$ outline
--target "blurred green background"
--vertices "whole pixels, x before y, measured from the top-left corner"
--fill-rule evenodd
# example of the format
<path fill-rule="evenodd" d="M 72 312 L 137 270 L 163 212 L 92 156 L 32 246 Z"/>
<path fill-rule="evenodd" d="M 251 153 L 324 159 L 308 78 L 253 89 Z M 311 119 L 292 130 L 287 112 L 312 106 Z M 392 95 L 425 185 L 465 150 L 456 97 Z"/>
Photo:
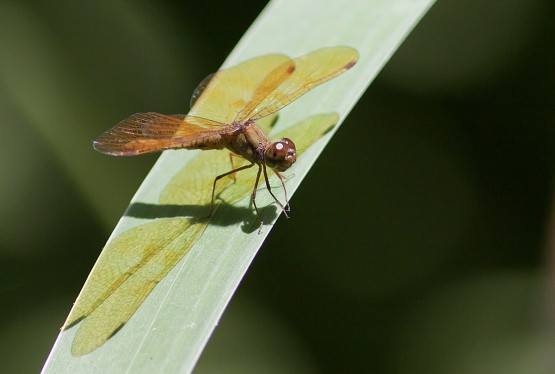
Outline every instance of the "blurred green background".
<path fill-rule="evenodd" d="M 555 4 L 549 0 L 440 0 L 416 28 L 354 109 L 293 198 L 291 220 L 280 219 L 247 274 L 200 361 L 197 372 L 346 372 L 423 373 L 547 373 L 555 371 L 552 263 L 555 226 L 553 211 L 555 136 Z M 36 372 L 41 367 L 70 308 L 105 241 L 157 156 L 120 159 L 107 157 L 92 151 L 91 139 L 133 112 L 186 113 L 190 94 L 204 76 L 217 69 L 265 4 L 257 1 L 188 2 L 168 1 L 25 2 L 4 0 L 0 4 L 0 171 L 0 314 L 0 372 Z"/>

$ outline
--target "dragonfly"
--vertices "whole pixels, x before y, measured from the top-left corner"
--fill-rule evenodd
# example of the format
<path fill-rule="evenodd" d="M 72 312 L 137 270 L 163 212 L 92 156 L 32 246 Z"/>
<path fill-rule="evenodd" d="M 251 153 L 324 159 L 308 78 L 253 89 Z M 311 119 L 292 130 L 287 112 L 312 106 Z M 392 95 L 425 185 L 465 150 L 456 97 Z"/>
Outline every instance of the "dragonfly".
<path fill-rule="evenodd" d="M 312 89 L 345 72 L 357 63 L 359 55 L 356 49 L 344 46 L 322 48 L 293 59 L 283 54 L 269 54 L 249 59 L 235 66 L 217 72 L 206 77 L 193 92 L 190 112 L 185 115 L 168 115 L 152 112 L 133 114 L 99 136 L 93 143 L 94 150 L 113 156 L 130 156 L 172 149 L 229 150 L 230 154 L 231 170 L 214 178 L 209 217 L 213 214 L 217 181 L 257 165 L 258 170 L 251 196 L 251 201 L 261 226 L 263 222 L 256 204 L 256 193 L 262 174 L 267 189 L 274 200 L 288 218 L 289 203 L 282 173 L 290 168 L 296 161 L 296 145 L 290 138 L 270 140 L 256 122 L 275 113 Z M 274 195 L 268 177 L 268 168 L 280 179 L 284 190 L 285 200 L 284 204 Z M 239 168 L 233 168 L 233 157 L 241 157 L 249 162 Z"/>

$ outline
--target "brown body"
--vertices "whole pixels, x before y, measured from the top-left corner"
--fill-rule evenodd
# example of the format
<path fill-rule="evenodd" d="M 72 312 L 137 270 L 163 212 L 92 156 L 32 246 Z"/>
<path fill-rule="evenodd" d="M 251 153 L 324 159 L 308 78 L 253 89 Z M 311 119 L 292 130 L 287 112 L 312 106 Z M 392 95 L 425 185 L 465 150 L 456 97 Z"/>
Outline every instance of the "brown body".
<path fill-rule="evenodd" d="M 263 131 L 253 122 L 248 122 L 245 124 L 236 125 L 236 130 L 229 132 L 224 132 L 216 134 L 211 134 L 205 137 L 201 137 L 185 142 L 181 143 L 181 147 L 187 149 L 199 149 L 203 150 L 222 149 L 227 149 L 253 163 L 259 164 L 263 163 L 263 154 L 269 141 Z"/>
<path fill-rule="evenodd" d="M 278 171 L 286 171 L 296 160 L 296 149 L 294 143 L 289 139 L 285 138 L 279 141 L 271 142 L 259 126 L 253 121 L 247 121 L 246 123 L 230 125 L 234 129 L 217 133 L 213 133 L 198 137 L 188 141 L 181 141 L 178 146 L 171 146 L 171 148 L 199 149 L 203 150 L 226 149 L 254 164 L 267 166 Z"/>

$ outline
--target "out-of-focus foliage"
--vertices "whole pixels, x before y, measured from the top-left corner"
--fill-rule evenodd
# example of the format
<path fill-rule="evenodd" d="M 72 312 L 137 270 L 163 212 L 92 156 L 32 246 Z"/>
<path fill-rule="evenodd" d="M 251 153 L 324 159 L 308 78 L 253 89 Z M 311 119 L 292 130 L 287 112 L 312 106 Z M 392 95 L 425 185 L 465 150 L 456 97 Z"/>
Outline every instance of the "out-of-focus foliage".
<path fill-rule="evenodd" d="M 253 363 L 270 366 L 291 357 L 296 368 L 335 372 L 348 367 L 359 372 L 500 372 L 540 372 L 553 366 L 553 336 L 546 334 L 551 316 L 545 249 L 553 186 L 555 143 L 555 75 L 554 6 L 550 0 L 466 1 L 444 0 L 437 3 L 403 45 L 334 138 L 292 201 L 292 219 L 278 222 L 201 359 L 199 371 L 220 367 L 238 371 Z M 0 346 L 11 355 L 0 362 L 0 372 L 38 371 L 104 241 L 155 158 L 113 159 L 92 152 L 91 139 L 132 112 L 154 110 L 167 113 L 187 112 L 188 98 L 197 82 L 219 65 L 261 9 L 259 2 L 89 2 L 5 2 L 0 3 L 0 161 L 3 178 L 0 184 L 0 291 L 1 305 Z"/>

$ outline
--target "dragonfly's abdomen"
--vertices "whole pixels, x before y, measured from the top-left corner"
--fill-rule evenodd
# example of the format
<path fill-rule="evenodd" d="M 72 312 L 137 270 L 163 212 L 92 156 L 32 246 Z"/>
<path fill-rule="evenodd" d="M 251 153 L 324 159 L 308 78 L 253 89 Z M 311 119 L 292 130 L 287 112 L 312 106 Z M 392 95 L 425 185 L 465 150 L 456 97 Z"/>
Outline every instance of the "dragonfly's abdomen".
<path fill-rule="evenodd" d="M 217 134 L 212 134 L 198 137 L 194 139 L 183 142 L 179 145 L 180 148 L 191 149 L 209 150 L 216 149 L 221 149 L 226 148 L 226 143 L 221 134 Z"/>

